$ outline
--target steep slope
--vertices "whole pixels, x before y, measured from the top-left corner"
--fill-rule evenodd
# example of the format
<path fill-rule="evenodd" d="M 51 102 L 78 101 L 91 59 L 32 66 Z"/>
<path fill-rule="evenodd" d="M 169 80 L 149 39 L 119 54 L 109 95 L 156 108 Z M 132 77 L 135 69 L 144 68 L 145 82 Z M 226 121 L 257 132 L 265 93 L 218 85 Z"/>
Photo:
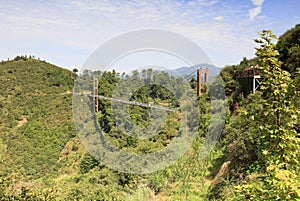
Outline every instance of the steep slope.
<path fill-rule="evenodd" d="M 28 180 L 34 179 L 52 171 L 61 151 L 65 145 L 74 135 L 74 131 L 72 122 L 71 103 L 71 94 L 67 93 L 72 90 L 74 79 L 74 74 L 69 71 L 39 60 L 23 58 L 0 63 L 0 160 L 0 177 L 4 180 L 11 180 L 18 181 L 23 179 Z M 16 184 L 12 182 L 14 187 Z"/>

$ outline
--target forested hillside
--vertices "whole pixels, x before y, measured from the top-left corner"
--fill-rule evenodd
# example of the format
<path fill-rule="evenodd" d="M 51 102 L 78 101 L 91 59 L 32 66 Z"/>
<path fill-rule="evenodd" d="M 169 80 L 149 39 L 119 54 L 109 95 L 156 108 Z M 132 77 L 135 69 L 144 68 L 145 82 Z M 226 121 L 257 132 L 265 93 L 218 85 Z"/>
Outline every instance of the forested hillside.
<path fill-rule="evenodd" d="M 8 200 L 46 200 L 50 199 L 69 200 L 142 200 L 171 198 L 180 199 L 203 197 L 208 187 L 203 180 L 208 173 L 204 163 L 194 163 L 198 158 L 197 150 L 201 147 L 207 128 L 207 123 L 200 127 L 199 136 L 190 150 L 174 164 L 167 168 L 150 174 L 137 175 L 118 172 L 105 167 L 103 163 L 94 159 L 84 148 L 76 135 L 72 117 L 72 93 L 76 74 L 36 59 L 24 57 L 17 57 L 13 60 L 1 63 L 1 114 L 1 200 Z M 99 111 L 96 115 L 100 125 L 110 141 L 120 148 L 133 153 L 149 153 L 162 149 L 167 146 L 178 133 L 179 112 L 167 112 L 165 118 L 167 124 L 162 124 L 161 130 L 159 134 L 145 140 L 138 140 L 131 136 L 126 135 L 118 128 L 113 120 L 111 110 L 111 101 L 99 100 Z M 186 92 L 195 94 L 195 90 L 191 87 L 190 83 L 184 83 L 182 78 L 171 77 L 165 72 L 154 72 L 149 68 L 144 74 L 153 74 L 155 84 L 148 84 L 131 94 L 130 100 L 155 105 L 160 107 L 179 108 L 179 103 L 175 98 Z M 82 79 L 91 78 L 92 74 L 100 76 L 99 95 L 110 97 L 118 81 L 123 80 L 117 93 L 123 92 L 127 89 L 134 89 L 142 83 L 151 81 L 135 72 L 130 76 L 113 72 L 85 72 Z M 143 128 L 151 124 L 148 114 L 150 110 L 146 108 L 132 105 L 130 109 L 133 123 Z M 208 96 L 206 92 L 199 100 L 203 123 L 209 119 L 208 108 Z M 176 89 L 176 96 L 166 88 L 172 88 L 173 84 Z M 162 82 L 166 83 L 164 88 L 159 86 Z M 151 115 L 160 115 L 158 112 Z M 161 122 L 154 122 L 155 125 Z M 192 171 L 183 171 L 183 169 Z"/>
<path fill-rule="evenodd" d="M 244 58 L 239 65 L 226 66 L 221 71 L 215 82 L 203 87 L 203 95 L 196 98 L 194 106 L 187 104 L 190 97 L 196 94 L 195 87 L 195 79 L 185 83 L 183 78 L 170 76 L 167 72 L 146 69 L 141 72 L 134 71 L 129 75 L 114 71 L 96 72 L 84 71 L 82 76 L 32 57 L 18 56 L 13 60 L 0 62 L 0 200 L 146 200 L 300 200 L 299 158 L 300 154 L 300 74 L 299 66 L 300 46 L 300 26 L 298 25 L 278 38 L 270 31 L 262 31 L 256 40 L 258 45 L 255 58 L 250 59 Z M 94 77 L 99 79 L 98 95 L 109 99 L 99 99 L 99 107 L 95 115 L 97 124 L 101 127 L 103 134 L 118 149 L 135 154 L 149 154 L 165 148 L 185 132 L 180 132 L 181 120 L 187 115 L 187 128 L 196 133 L 186 153 L 168 167 L 148 174 L 134 174 L 121 172 L 107 167 L 103 161 L 95 159 L 86 149 L 76 131 L 80 131 L 81 127 L 74 124 L 72 109 L 76 112 L 76 101 L 90 101 L 90 112 L 93 112 L 93 104 L 88 97 L 80 96 L 80 93 L 92 93 L 92 87 L 85 84 Z M 225 124 L 218 143 L 210 153 L 203 158 L 199 153 L 210 129 L 214 128 L 210 122 L 221 117 L 214 115 L 227 105 Z M 122 97 L 130 101 L 145 104 L 128 106 L 128 118 L 124 103 L 114 103 L 111 98 Z M 254 93 L 249 72 L 260 76 L 259 85 Z M 137 139 L 139 134 L 151 135 L 156 130 L 154 125 L 159 125 L 158 134 L 144 139 Z M 226 97 L 224 105 L 224 94 L 217 90 L 220 85 L 220 77 L 224 82 Z M 163 113 L 154 108 L 169 108 Z M 212 108 L 212 100 L 220 101 Z M 83 112 L 81 116 L 75 118 L 85 118 Z M 160 118 L 166 120 L 161 123 Z"/>
<path fill-rule="evenodd" d="M 74 74 L 45 62 L 31 58 L 21 57 L 17 57 L 12 61 L 2 62 L 0 65 L 0 78 L 1 82 L 0 99 L 1 111 L 0 109 L 1 156 L 1 162 L 0 166 L 2 189 L 6 189 L 6 191 L 12 193 L 16 190 L 21 190 L 22 186 L 29 187 L 34 187 L 35 185 L 32 181 L 43 176 L 47 173 L 55 173 L 57 170 L 57 160 L 61 151 L 69 140 L 75 136 L 72 122 L 71 105 L 71 98 L 70 93 L 72 89 L 74 81 Z"/>

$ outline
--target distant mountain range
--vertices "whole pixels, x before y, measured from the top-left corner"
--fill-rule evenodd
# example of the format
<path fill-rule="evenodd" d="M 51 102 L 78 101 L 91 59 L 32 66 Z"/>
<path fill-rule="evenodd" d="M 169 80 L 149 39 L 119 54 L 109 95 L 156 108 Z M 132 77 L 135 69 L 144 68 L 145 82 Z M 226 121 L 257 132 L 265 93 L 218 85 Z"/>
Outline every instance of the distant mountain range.
<path fill-rule="evenodd" d="M 221 70 L 221 68 L 219 67 L 217 67 L 211 64 L 196 64 L 198 65 L 188 67 L 184 66 L 185 67 L 181 67 L 174 69 L 162 69 L 161 66 L 150 66 L 146 68 L 145 69 L 150 68 L 151 68 L 155 71 L 161 72 L 164 71 L 168 73 L 169 75 L 177 77 L 183 77 L 187 80 L 194 78 L 192 77 L 197 78 L 197 70 L 201 68 L 204 69 L 208 68 L 209 81 L 213 81 L 215 77 L 219 75 Z M 142 76 L 142 70 L 143 68 L 139 69 L 138 68 L 139 75 Z M 132 72 L 128 74 L 128 75 L 132 75 Z"/>
<path fill-rule="evenodd" d="M 197 69 L 203 68 L 201 69 L 203 69 L 207 68 L 208 70 L 209 80 L 213 80 L 214 78 L 215 77 L 220 74 L 221 68 L 215 66 L 211 64 L 198 64 L 198 65 L 187 67 L 181 67 L 173 70 L 169 70 L 167 71 L 170 75 L 177 76 L 182 76 L 187 78 L 190 79 L 193 77 L 196 78 L 197 74 Z"/>

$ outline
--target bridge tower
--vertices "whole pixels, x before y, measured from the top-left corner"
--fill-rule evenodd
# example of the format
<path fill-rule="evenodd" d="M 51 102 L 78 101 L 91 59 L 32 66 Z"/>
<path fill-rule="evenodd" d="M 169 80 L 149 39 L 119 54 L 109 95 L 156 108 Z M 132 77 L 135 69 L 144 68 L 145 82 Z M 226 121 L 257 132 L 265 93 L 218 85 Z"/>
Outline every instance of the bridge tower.
<path fill-rule="evenodd" d="M 97 77 L 94 77 L 93 82 L 93 93 L 95 108 L 95 113 L 98 112 L 99 109 L 97 108 L 99 108 L 98 105 L 99 107 L 98 102 L 98 87 L 99 81 Z"/>
<path fill-rule="evenodd" d="M 202 88 L 202 76 L 204 73 L 204 78 L 205 84 L 208 84 L 208 71 L 207 67 L 206 69 L 204 69 L 201 68 L 197 70 L 197 96 L 201 96 L 202 94 L 201 90 Z M 206 91 L 208 89 L 207 87 Z"/>

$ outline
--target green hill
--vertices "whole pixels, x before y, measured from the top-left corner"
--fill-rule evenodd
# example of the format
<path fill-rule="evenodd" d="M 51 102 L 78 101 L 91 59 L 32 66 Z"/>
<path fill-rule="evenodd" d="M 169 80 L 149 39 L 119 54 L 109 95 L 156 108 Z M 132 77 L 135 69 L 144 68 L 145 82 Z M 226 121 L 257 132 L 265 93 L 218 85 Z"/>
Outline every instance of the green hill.
<path fill-rule="evenodd" d="M 0 160 L 0 170 L 1 178 L 14 181 L 30 180 L 38 178 L 48 173 L 53 172 L 61 151 L 69 140 L 74 137 L 71 109 L 71 92 L 74 81 L 74 74 L 68 70 L 60 68 L 43 61 L 32 59 L 22 58 L 0 63 Z M 12 183 L 13 188 L 18 183 Z"/>
<path fill-rule="evenodd" d="M 161 191 L 164 184 L 168 179 L 178 182 L 181 174 L 174 173 L 182 168 L 184 163 L 188 165 L 187 158 L 183 158 L 180 162 L 169 169 L 146 175 L 134 175 L 121 173 L 107 168 L 87 154 L 76 135 L 72 117 L 72 92 L 76 75 L 69 71 L 40 60 L 18 56 L 13 60 L 0 63 L 0 182 L 0 200 L 46 200 L 50 199 L 61 200 L 133 200 L 147 200 L 155 194 Z M 152 149 L 152 147 L 161 146 L 173 130 L 167 127 L 161 135 L 162 141 L 158 139 L 156 144 L 152 141 L 140 143 L 136 149 Z M 117 143 L 123 143 L 122 139 L 116 136 Z M 108 89 L 100 88 L 99 94 Z M 135 107 L 138 113 L 144 110 Z M 170 172 L 168 176 L 165 171 Z"/>
<path fill-rule="evenodd" d="M 23 57 L 17 57 L 13 60 L 0 63 L 0 188 L 0 200 L 107 200 L 134 200 L 165 199 L 172 197 L 183 200 L 189 193 L 191 197 L 202 196 L 207 189 L 207 184 L 199 183 L 207 173 L 202 163 L 193 163 L 198 155 L 197 151 L 203 142 L 203 138 L 198 138 L 192 149 L 178 161 L 169 167 L 151 174 L 143 175 L 126 174 L 109 169 L 89 155 L 81 144 L 76 134 L 72 117 L 72 92 L 76 75 L 69 71 L 39 60 Z M 123 136 L 110 134 L 109 138 L 117 144 L 125 149 L 142 152 L 154 150 L 158 147 L 166 146 L 176 131 L 176 123 L 171 115 L 158 137 L 133 143 Z M 104 80 L 99 89 L 99 94 L 106 94 L 110 88 L 114 86 L 115 82 L 109 83 L 113 76 L 118 76 L 110 73 L 104 73 Z M 132 97 L 138 100 L 151 92 L 151 88 L 144 88 L 136 94 Z M 137 115 L 143 114 L 145 110 L 136 106 L 130 109 Z M 157 79 L 166 80 L 171 78 L 166 73 L 157 73 Z M 105 119 L 109 117 L 104 107 L 100 110 L 98 115 Z M 192 168 L 192 175 L 187 174 L 186 168 Z M 160 98 L 153 95 L 153 101 L 160 102 Z M 167 95 L 166 101 L 173 101 Z M 186 182 L 190 180 L 192 184 L 187 186 Z M 201 100 L 208 99 L 206 94 Z M 100 103 L 104 106 L 110 102 Z M 205 128 L 199 132 L 203 135 Z M 129 81 L 138 77 L 128 78 Z M 195 192 L 188 193 L 189 189 Z M 164 94 L 169 95 L 165 90 Z M 112 126 L 112 131 L 116 129 Z"/>

